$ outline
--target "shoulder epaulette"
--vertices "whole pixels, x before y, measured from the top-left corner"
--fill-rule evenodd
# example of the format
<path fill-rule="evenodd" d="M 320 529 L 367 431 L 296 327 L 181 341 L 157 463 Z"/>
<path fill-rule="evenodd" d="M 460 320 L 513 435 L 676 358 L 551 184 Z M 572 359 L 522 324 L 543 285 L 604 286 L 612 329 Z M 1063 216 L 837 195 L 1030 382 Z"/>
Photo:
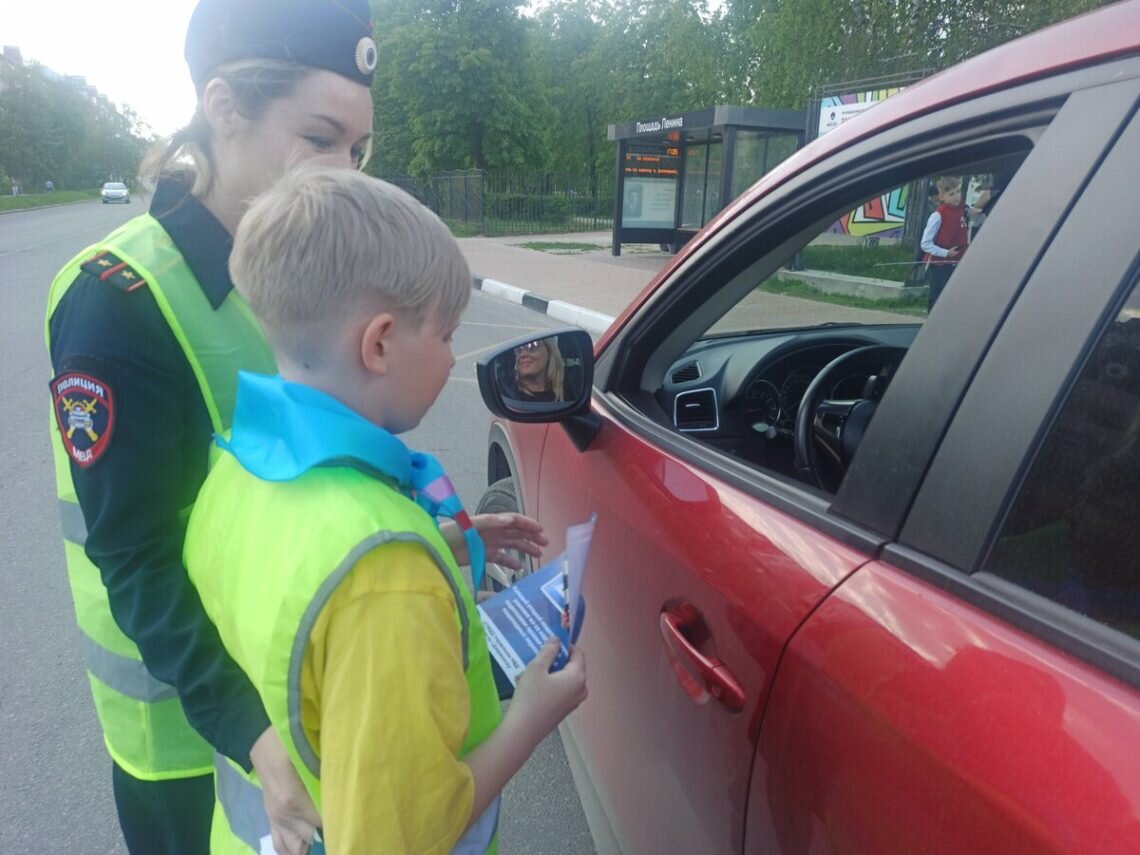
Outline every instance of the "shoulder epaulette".
<path fill-rule="evenodd" d="M 139 290 L 147 285 L 146 281 L 126 263 L 110 252 L 102 251 L 81 265 L 82 271 L 127 292 Z"/>

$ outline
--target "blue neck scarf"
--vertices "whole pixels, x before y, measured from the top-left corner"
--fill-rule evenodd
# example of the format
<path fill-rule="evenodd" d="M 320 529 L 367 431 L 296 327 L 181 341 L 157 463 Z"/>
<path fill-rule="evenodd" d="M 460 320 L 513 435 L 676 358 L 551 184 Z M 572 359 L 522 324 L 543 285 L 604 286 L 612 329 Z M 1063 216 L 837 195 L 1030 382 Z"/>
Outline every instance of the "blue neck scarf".
<path fill-rule="evenodd" d="M 279 376 L 266 376 L 240 371 L 230 440 L 215 437 L 221 448 L 232 454 L 247 471 L 265 481 L 292 481 L 314 467 L 350 466 L 371 476 L 389 478 L 399 490 L 437 520 L 442 517 L 453 519 L 463 533 L 467 546 L 475 589 L 479 588 L 484 573 L 485 547 L 438 460 L 433 455 L 412 451 L 393 434 L 366 419 L 331 396 L 311 387 L 286 381 Z"/>

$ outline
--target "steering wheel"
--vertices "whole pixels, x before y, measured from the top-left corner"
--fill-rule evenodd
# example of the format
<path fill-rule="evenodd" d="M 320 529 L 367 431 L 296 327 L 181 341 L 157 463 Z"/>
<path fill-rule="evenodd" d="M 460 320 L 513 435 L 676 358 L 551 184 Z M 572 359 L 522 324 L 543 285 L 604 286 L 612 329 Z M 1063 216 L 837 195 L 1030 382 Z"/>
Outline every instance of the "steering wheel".
<path fill-rule="evenodd" d="M 800 477 L 811 484 L 833 492 L 837 489 L 870 423 L 878 404 L 898 366 L 907 352 L 907 348 L 884 345 L 873 345 L 854 349 L 836 358 L 818 373 L 806 390 L 799 406 L 795 424 L 794 463 Z M 860 397 L 846 400 L 824 398 L 834 386 L 838 376 L 867 372 L 869 376 Z"/>

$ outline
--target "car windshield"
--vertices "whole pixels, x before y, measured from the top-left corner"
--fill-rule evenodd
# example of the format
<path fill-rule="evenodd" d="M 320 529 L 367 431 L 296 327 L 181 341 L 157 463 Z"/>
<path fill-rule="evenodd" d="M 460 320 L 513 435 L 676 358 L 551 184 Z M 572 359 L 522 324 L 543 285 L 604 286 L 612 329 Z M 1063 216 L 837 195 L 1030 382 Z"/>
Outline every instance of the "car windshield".
<path fill-rule="evenodd" d="M 108 183 L 104 185 L 104 189 L 111 190 L 125 190 L 126 188 L 123 183 Z"/>

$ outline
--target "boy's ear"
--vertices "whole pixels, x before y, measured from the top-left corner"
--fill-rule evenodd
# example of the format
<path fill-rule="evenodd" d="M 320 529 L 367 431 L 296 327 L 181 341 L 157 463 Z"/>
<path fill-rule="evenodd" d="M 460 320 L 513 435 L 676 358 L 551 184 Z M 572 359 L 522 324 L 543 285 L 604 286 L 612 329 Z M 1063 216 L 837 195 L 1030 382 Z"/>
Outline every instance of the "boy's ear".
<path fill-rule="evenodd" d="M 385 312 L 373 316 L 364 327 L 360 342 L 362 363 L 367 371 L 378 376 L 385 376 L 390 370 L 389 357 L 395 326 L 395 318 L 391 313 Z"/>

